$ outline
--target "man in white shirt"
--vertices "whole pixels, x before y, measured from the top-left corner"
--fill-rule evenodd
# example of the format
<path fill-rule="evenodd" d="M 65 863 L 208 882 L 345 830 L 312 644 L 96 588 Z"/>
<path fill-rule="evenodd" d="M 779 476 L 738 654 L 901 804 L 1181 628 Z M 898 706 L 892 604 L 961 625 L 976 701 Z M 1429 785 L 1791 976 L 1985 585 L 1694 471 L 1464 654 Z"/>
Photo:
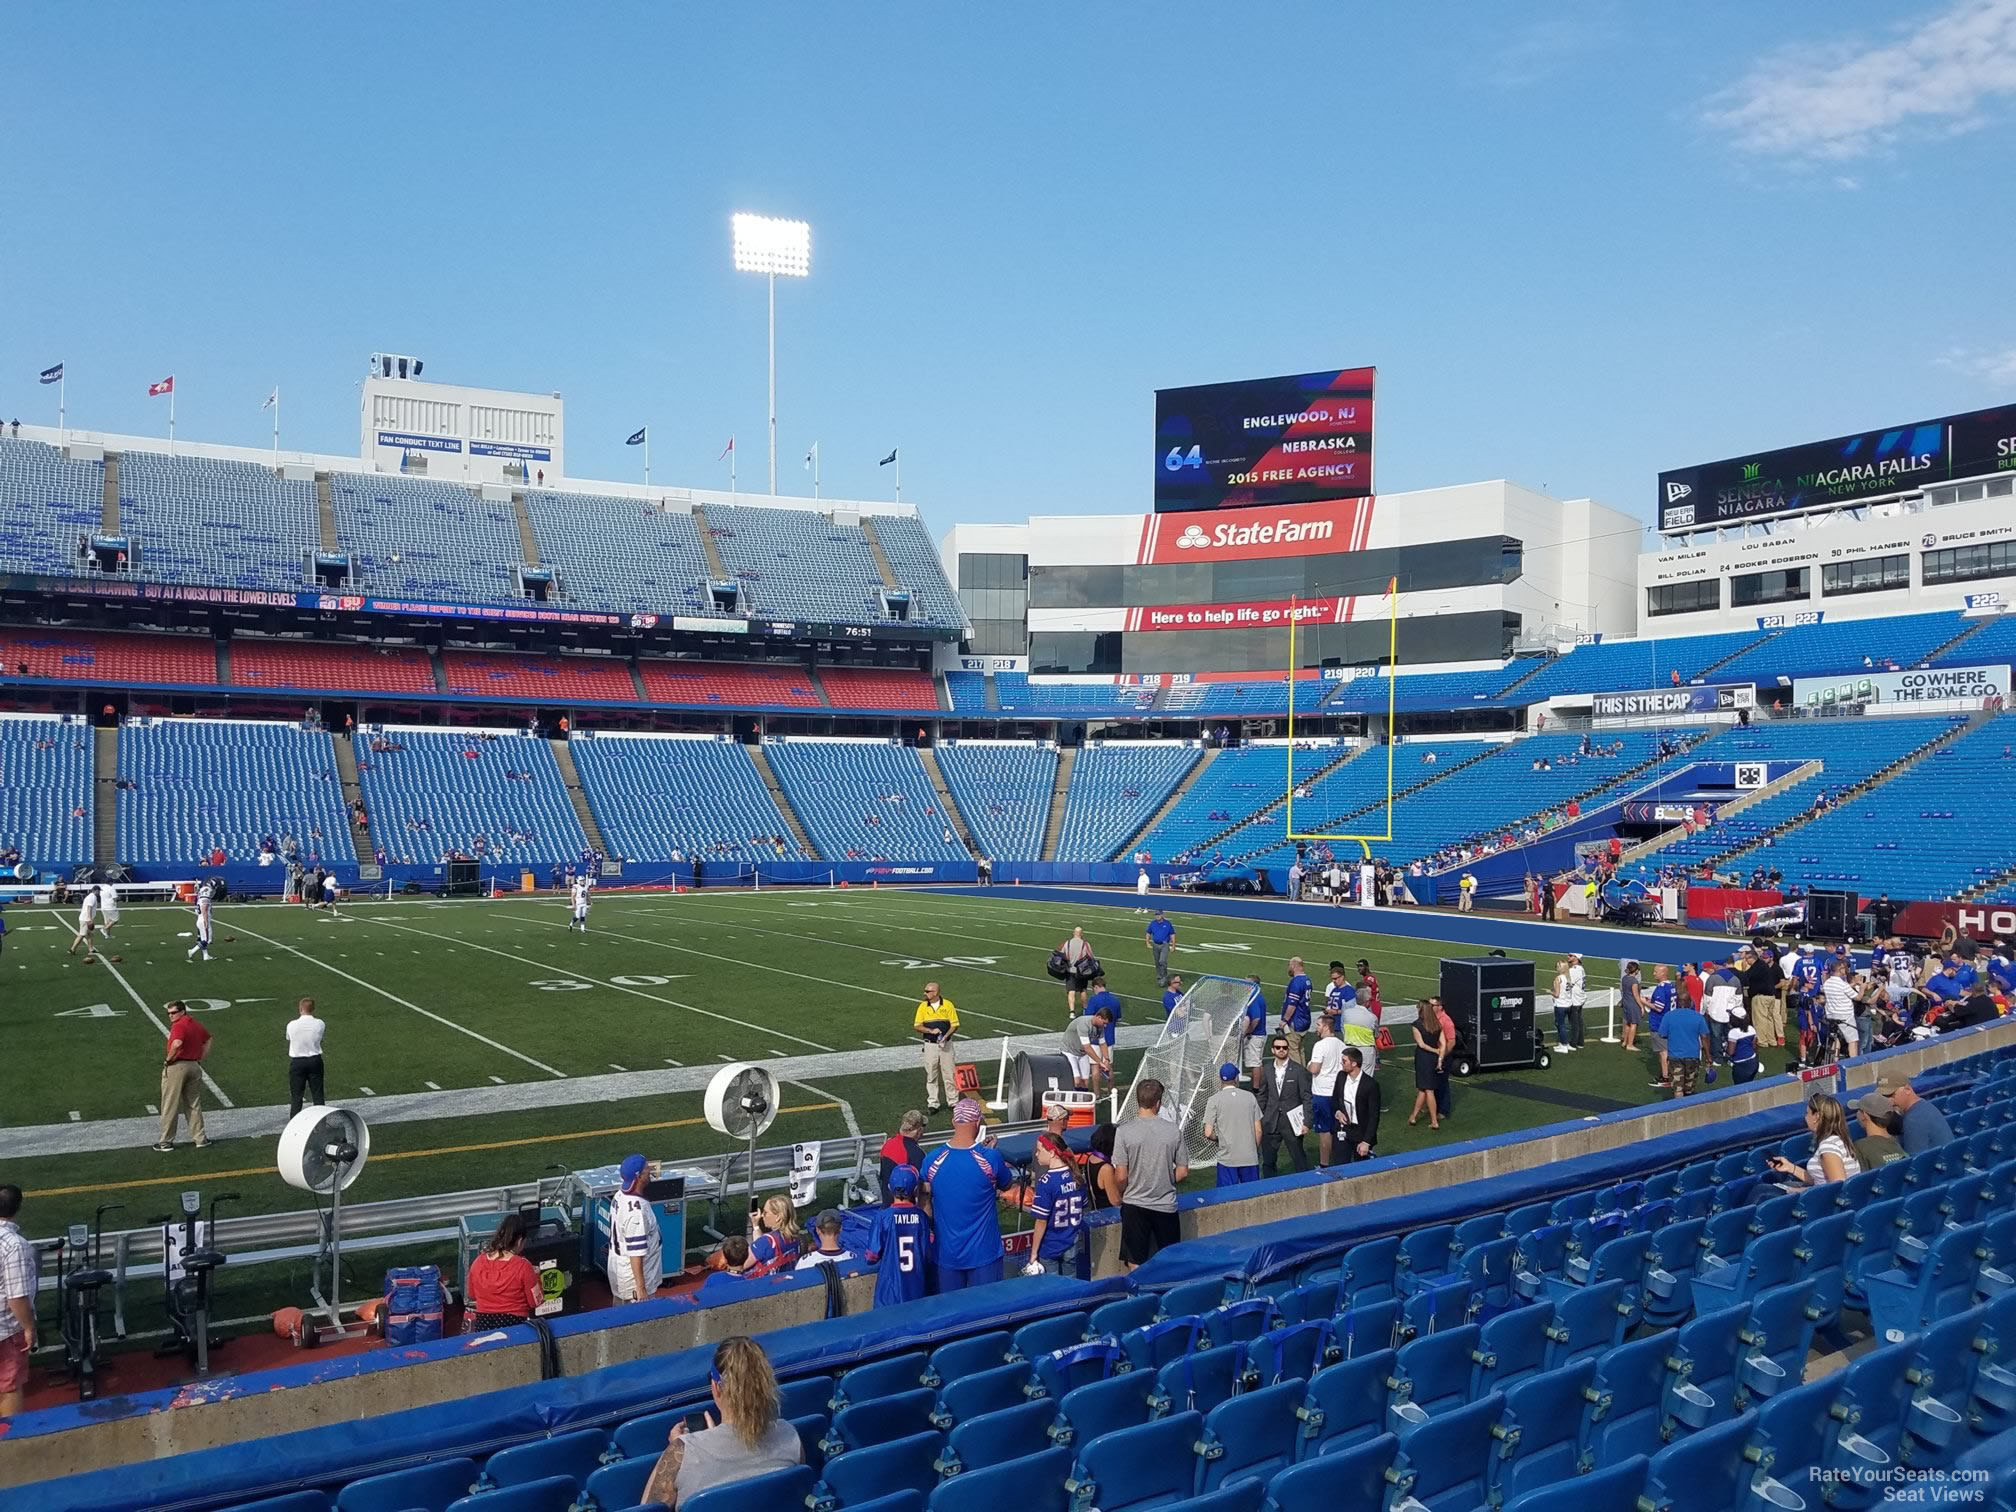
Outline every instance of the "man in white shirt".
<path fill-rule="evenodd" d="M 1332 1099 L 1344 1144 L 1343 1155 L 1347 1163 L 1370 1159 L 1375 1151 L 1382 1103 L 1380 1086 L 1356 1046 L 1346 1046 L 1344 1050 L 1344 1068 Z"/>
<path fill-rule="evenodd" d="M 186 954 L 193 961 L 199 957 L 206 962 L 211 959 L 210 949 L 213 935 L 214 884 L 206 878 L 197 884 L 195 898 L 195 943 Z"/>
<path fill-rule="evenodd" d="M 1147 913 L 1146 903 L 1151 883 L 1150 875 L 1145 865 L 1140 865 L 1137 870 L 1137 880 L 1136 884 L 1137 898 L 1141 905 L 1134 911 L 1138 914 Z"/>
<path fill-rule="evenodd" d="M 793 1269 L 803 1271 L 823 1265 L 835 1266 L 855 1258 L 841 1243 L 843 1224 L 842 1215 L 836 1210 L 828 1209 L 820 1214 L 815 1223 L 816 1248 L 800 1256 Z"/>
<path fill-rule="evenodd" d="M 1333 1095 L 1344 1064 L 1344 1046 L 1328 1016 L 1319 1016 L 1317 1026 L 1319 1038 L 1312 1048 L 1308 1064 L 1311 1076 L 1311 1120 L 1319 1138 L 1319 1164 L 1326 1167 L 1332 1163 L 1334 1138 L 1337 1128 Z"/>
<path fill-rule="evenodd" d="M 1859 1054 L 1859 1036 L 1856 1015 L 1857 1006 L 1855 992 L 1847 977 L 1848 965 L 1844 962 L 1834 965 L 1823 980 L 1821 990 L 1824 1016 L 1830 1027 L 1840 1033 L 1846 1046 L 1846 1054 L 1851 1057 Z"/>
<path fill-rule="evenodd" d="M 289 1059 L 290 1117 L 299 1113 L 304 1104 L 324 1105 L 325 1069 L 323 1054 L 325 1023 L 315 1013 L 315 1001 L 311 996 L 299 999 L 296 1019 L 288 1023 L 285 1030 Z"/>
<path fill-rule="evenodd" d="M 1556 1006 L 1557 1028 L 1557 1050 L 1578 1051 L 1584 1044 L 1584 1009 L 1586 1001 L 1586 972 L 1581 954 L 1577 953 L 1568 957 L 1567 968 L 1562 980 L 1563 990 L 1562 999 Z"/>
<path fill-rule="evenodd" d="M 623 1187 L 611 1198 L 610 1243 L 605 1269 L 612 1296 L 619 1303 L 632 1303 L 650 1298 L 663 1282 L 662 1244 L 657 1212 L 640 1195 L 649 1174 L 648 1164 L 642 1154 L 634 1154 L 623 1160 L 619 1172 Z"/>
<path fill-rule="evenodd" d="M 573 880 L 571 886 L 571 915 L 568 929 L 586 933 L 586 920 L 589 912 L 591 884 L 586 874 L 579 874 Z"/>
<path fill-rule="evenodd" d="M 1477 882 L 1473 873 L 1466 869 L 1459 878 L 1458 887 L 1459 896 L 1458 907 L 1460 912 L 1471 912 L 1474 908 L 1474 898 Z"/>

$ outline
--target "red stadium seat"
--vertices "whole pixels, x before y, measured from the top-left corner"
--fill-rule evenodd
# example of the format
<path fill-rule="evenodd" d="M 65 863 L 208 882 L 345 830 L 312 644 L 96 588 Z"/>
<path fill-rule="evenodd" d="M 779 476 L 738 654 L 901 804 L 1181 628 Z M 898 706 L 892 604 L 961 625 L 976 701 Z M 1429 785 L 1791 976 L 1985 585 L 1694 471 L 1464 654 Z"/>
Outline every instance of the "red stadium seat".
<path fill-rule="evenodd" d="M 569 657 L 550 658 L 506 653 L 482 653 L 449 650 L 442 653 L 443 674 L 449 693 L 493 697 L 507 701 L 551 702 L 568 700 L 637 703 L 627 661 L 611 658 Z"/>
<path fill-rule="evenodd" d="M 7 674 L 19 676 L 25 663 L 27 676 L 93 683 L 178 685 L 216 685 L 216 643 L 205 637 L 106 632 L 12 629 L 0 632 L 0 660 Z"/>
<path fill-rule="evenodd" d="M 833 706 L 838 709 L 916 712 L 937 710 L 941 707 L 934 676 L 920 671 L 896 669 L 847 668 L 820 668 L 819 675 Z"/>
<path fill-rule="evenodd" d="M 721 664 L 640 659 L 639 669 L 647 697 L 655 704 L 704 707 L 711 706 L 818 709 L 824 706 L 809 674 L 797 667 L 762 664 Z"/>
<path fill-rule="evenodd" d="M 416 648 L 382 647 L 237 639 L 230 646 L 230 675 L 233 686 L 338 692 L 433 695 L 438 692 L 429 653 Z"/>

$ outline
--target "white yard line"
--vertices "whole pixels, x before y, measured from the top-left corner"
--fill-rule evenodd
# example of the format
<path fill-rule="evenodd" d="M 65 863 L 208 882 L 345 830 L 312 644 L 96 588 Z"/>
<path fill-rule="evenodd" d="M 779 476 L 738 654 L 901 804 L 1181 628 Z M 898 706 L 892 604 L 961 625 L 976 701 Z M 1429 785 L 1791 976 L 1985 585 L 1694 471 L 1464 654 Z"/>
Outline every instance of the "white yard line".
<path fill-rule="evenodd" d="M 442 1015 L 429 1010 L 283 942 L 261 934 L 240 923 L 236 927 L 244 934 L 263 941 L 392 1002 L 557 1078 L 565 1078 L 565 1073 Z"/>
<path fill-rule="evenodd" d="M 168 1035 L 168 1027 L 131 985 L 110 959 L 101 952 L 98 961 L 120 986 L 152 1025 L 160 1032 L 164 1046 Z M 225 1108 L 234 1107 L 233 1102 L 204 1067 L 199 1062 L 199 1076 L 220 1105 Z M 52 916 L 61 922 L 61 915 L 50 910 Z"/>
<path fill-rule="evenodd" d="M 546 970 L 560 970 L 572 977 L 733 1025 L 739 1029 L 786 1040 L 821 1051 L 830 1052 L 832 1047 L 773 1028 L 753 1029 L 746 1021 L 633 987 L 606 980 L 545 960 L 541 960 L 488 946 L 461 940 L 466 947 Z M 455 944 L 454 937 L 438 935 L 414 926 L 381 919 L 371 919 L 364 921 L 381 928 L 389 928 Z M 564 929 L 565 925 L 556 923 L 551 927 Z"/>

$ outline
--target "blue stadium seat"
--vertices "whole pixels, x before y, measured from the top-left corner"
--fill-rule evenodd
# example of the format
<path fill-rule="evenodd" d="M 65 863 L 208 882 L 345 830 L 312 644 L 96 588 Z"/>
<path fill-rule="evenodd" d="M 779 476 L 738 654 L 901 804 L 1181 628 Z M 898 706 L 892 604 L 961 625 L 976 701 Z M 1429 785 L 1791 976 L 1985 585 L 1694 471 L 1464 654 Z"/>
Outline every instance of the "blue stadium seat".
<path fill-rule="evenodd" d="M 1164 1318 L 1120 1335 L 1119 1344 L 1133 1369 L 1152 1371 L 1200 1347 L 1201 1329 L 1198 1316 Z"/>
<path fill-rule="evenodd" d="M 1204 1278 L 1170 1287 L 1159 1294 L 1160 1304 L 1157 1319 L 1163 1319 L 1200 1315 L 1223 1304 L 1225 1300 L 1225 1281 L 1217 1278 Z"/>
<path fill-rule="evenodd" d="M 826 1406 L 836 1414 L 851 1404 L 915 1389 L 921 1384 L 927 1364 L 926 1356 L 920 1352 L 908 1352 L 890 1358 L 861 1365 L 843 1372 L 834 1383 Z"/>
<path fill-rule="evenodd" d="M 1033 1362 L 1039 1358 L 1086 1342 L 1088 1312 L 1076 1311 L 1058 1315 L 1025 1325 L 1012 1334 L 1012 1358 Z"/>
<path fill-rule="evenodd" d="M 1211 1492 L 1173 1504 L 1166 1512 L 1260 1512 L 1265 1500 L 1267 1483 L 1256 1478 L 1233 1483 Z"/>
<path fill-rule="evenodd" d="M 1459 1270 L 1463 1280 L 1477 1299 L 1479 1320 L 1492 1317 L 1513 1307 L 1517 1299 L 1514 1290 L 1514 1266 L 1518 1250 L 1518 1240 L 1510 1236 L 1500 1236 L 1470 1246 L 1461 1256 Z"/>
<path fill-rule="evenodd" d="M 1125 1357 L 1118 1346 L 1101 1341 L 1075 1344 L 1040 1355 L 1033 1363 L 1033 1374 L 1049 1397 L 1060 1399 L 1073 1389 L 1088 1383 L 1105 1379 L 1125 1368 Z"/>
<path fill-rule="evenodd" d="M 1970 1304 L 1984 1255 L 1986 1224 L 1971 1224 L 1966 1227 L 1941 1231 L 1930 1229 L 1936 1235 L 1925 1248 L 1925 1257 L 1913 1271 L 1893 1269 L 1861 1277 L 1872 1322 L 1879 1338 L 1890 1342 L 1920 1332 L 1936 1319 L 1950 1315 Z M 1909 1239 L 1918 1238 L 1916 1228 Z"/>
<path fill-rule="evenodd" d="M 1286 1380 L 1306 1382 L 1315 1370 L 1342 1357 L 1332 1344 L 1330 1319 L 1323 1319 L 1270 1330 L 1246 1344 L 1242 1383 L 1249 1389 Z"/>
<path fill-rule="evenodd" d="M 308 1490 L 291 1493 L 261 1500 L 234 1504 L 234 1512 L 329 1512 L 333 1505 L 329 1497 L 321 1491 Z"/>
<path fill-rule="evenodd" d="M 1645 1455 L 1634 1455 L 1556 1485 L 1537 1488 L 1506 1504 L 1505 1512 L 1640 1512 L 1640 1500 L 1650 1463 Z"/>
<path fill-rule="evenodd" d="M 1495 1430 L 1504 1414 L 1504 1394 L 1496 1393 L 1431 1417 L 1401 1437 L 1396 1469 L 1407 1477 L 1407 1492 L 1429 1512 L 1467 1512 L 1486 1503 L 1489 1493 L 1488 1479 L 1495 1455 Z"/>
<path fill-rule="evenodd" d="M 1571 1478 L 1579 1472 L 1583 1446 L 1583 1421 L 1596 1370 L 1595 1359 L 1583 1359 L 1562 1369 L 1524 1379 L 1503 1393 L 1505 1411 L 1491 1478 L 1494 1501 L 1510 1500 L 1539 1487 Z"/>
<path fill-rule="evenodd" d="M 1236 1394 L 1243 1353 L 1241 1345 L 1227 1345 L 1201 1350 L 1171 1362 L 1157 1373 L 1157 1397 L 1164 1410 L 1180 1413 L 1189 1411 L 1206 1412 Z"/>
<path fill-rule="evenodd" d="M 813 1489 L 816 1477 L 810 1466 L 801 1465 L 764 1474 L 699 1492 L 679 1504 L 682 1512 L 770 1512 L 773 1508 L 801 1506 Z"/>
<path fill-rule="evenodd" d="M 779 1382 L 779 1416 L 794 1419 L 813 1413 L 826 1412 L 833 1388 L 833 1378 L 826 1375 L 815 1375 Z"/>
<path fill-rule="evenodd" d="M 1477 1325 L 1464 1325 L 1444 1332 L 1420 1336 L 1399 1348 L 1394 1376 L 1396 1402 L 1410 1402 L 1414 1407 L 1431 1416 L 1468 1400 L 1470 1383 L 1481 1332 Z M 1405 1436 L 1407 1429 L 1395 1429 Z"/>
<path fill-rule="evenodd" d="M 1264 1478 L 1293 1462 L 1297 1454 L 1299 1423 L 1295 1413 L 1304 1396 L 1305 1386 L 1301 1380 L 1290 1380 L 1235 1397 L 1216 1406 L 1206 1415 L 1197 1451 L 1199 1460 L 1196 1490 L 1207 1493 L 1248 1477 Z"/>
<path fill-rule="evenodd" d="M 444 1512 L 450 1503 L 475 1492 L 480 1477 L 474 1461 L 466 1457 L 456 1457 L 398 1471 L 363 1478 L 347 1484 L 337 1497 L 337 1512 L 407 1512 L 411 1509 L 423 1509 L 427 1512 Z"/>
<path fill-rule="evenodd" d="M 1394 1347 L 1406 1339 L 1401 1322 L 1401 1305 L 1397 1298 L 1388 1295 L 1382 1300 L 1371 1302 L 1350 1301 L 1336 1321 L 1333 1331 L 1333 1339 L 1341 1349 L 1345 1358 Z"/>
<path fill-rule="evenodd" d="M 927 1495 L 939 1483 L 938 1461 L 944 1449 L 944 1435 L 931 1431 L 850 1451 L 827 1460 L 819 1482 L 841 1507 L 853 1507 L 905 1490 Z"/>
<path fill-rule="evenodd" d="M 566 1474 L 520 1482 L 466 1496 L 450 1504 L 448 1512 L 570 1512 L 581 1486 L 581 1481 Z"/>
<path fill-rule="evenodd" d="M 1550 1345 L 1548 1332 L 1554 1321 L 1554 1307 L 1543 1301 L 1499 1314 L 1480 1326 L 1470 1390 L 1471 1396 L 1480 1396 L 1492 1390 L 1503 1391 L 1530 1376 L 1540 1373 L 1545 1367 Z"/>
<path fill-rule="evenodd" d="M 1850 1415 L 1855 1430 L 1894 1462 L 1917 1469 L 1934 1468 L 1949 1461 L 1963 1440 L 1963 1421 L 1953 1409 L 1920 1387 L 1926 1383 L 1915 1363 L 1916 1344 L 1907 1342 L 1882 1346 L 1855 1361 L 1838 1377 L 1841 1407 Z"/>
<path fill-rule="evenodd" d="M 1010 1364 L 948 1382 L 939 1392 L 939 1410 L 942 1422 L 949 1425 L 1015 1406 L 1029 1400 L 1032 1393 L 1039 1396 L 1047 1394 L 1035 1381 L 1026 1364 Z"/>
<path fill-rule="evenodd" d="M 1086 1328 L 1087 1337 L 1119 1339 L 1134 1330 L 1154 1323 L 1160 1307 L 1160 1299 L 1152 1293 L 1142 1293 L 1105 1304 L 1091 1311 Z"/>
<path fill-rule="evenodd" d="M 1059 1406 L 1047 1400 L 1035 1400 L 963 1422 L 949 1432 L 940 1473 L 951 1476 L 1038 1454 L 1057 1446 L 1052 1432 L 1059 1418 Z M 1108 1382 L 1079 1390 L 1101 1390 Z"/>
<path fill-rule="evenodd" d="M 848 1504 L 850 1512 L 923 1512 L 927 1505 L 928 1489 L 911 1487 L 897 1490 L 878 1497 L 870 1501 Z"/>
<path fill-rule="evenodd" d="M 590 1428 L 562 1434 L 535 1442 L 493 1452 L 482 1468 L 485 1486 L 507 1487 L 556 1476 L 567 1477 L 578 1486 L 613 1456 L 610 1435 L 602 1430 Z"/>
<path fill-rule="evenodd" d="M 1386 1433 L 1386 1410 L 1392 1394 L 1388 1382 L 1397 1369 L 1397 1352 L 1389 1348 L 1348 1359 L 1319 1371 L 1312 1376 L 1296 1415 L 1302 1426 L 1301 1459 L 1350 1448 Z"/>
<path fill-rule="evenodd" d="M 1686 1436 L 1654 1455 L 1648 1468 L 1645 1498 L 1655 1506 L 1675 1512 L 1725 1512 L 1749 1504 L 1745 1500 L 1754 1473 L 1742 1450 L 1754 1427 L 1754 1418 L 1746 1414 Z M 1780 1504 L 1787 1512 L 1803 1512 L 1806 1502 L 1798 1497 Z"/>
<path fill-rule="evenodd" d="M 1594 1355 L 1621 1343 L 1633 1319 L 1632 1296 L 1624 1281 L 1611 1280 L 1581 1288 L 1557 1301 L 1554 1322 L 1548 1331 L 1549 1347 L 1546 1367 L 1552 1370 L 1582 1357 Z"/>
<path fill-rule="evenodd" d="M 1009 1363 L 1010 1334 L 1004 1330 L 995 1330 L 952 1341 L 930 1352 L 923 1378 L 924 1384 L 937 1388 L 952 1380 Z"/>
<path fill-rule="evenodd" d="M 1047 1402 L 1058 1429 L 1058 1442 L 1081 1445 L 1106 1433 L 1146 1423 L 1154 1413 L 1150 1402 L 1155 1394 L 1155 1376 L 1148 1371 L 1134 1370 L 1076 1387 L 1053 1403 Z"/>
<path fill-rule="evenodd" d="M 1338 1284 L 1334 1276 L 1326 1280 L 1308 1280 L 1282 1294 L 1277 1300 L 1284 1323 L 1292 1324 L 1316 1320 L 1328 1320 L 1336 1315 L 1338 1299 Z"/>
<path fill-rule="evenodd" d="M 583 1489 L 586 1502 L 598 1512 L 612 1512 L 638 1505 L 658 1459 L 655 1452 L 606 1466 L 590 1475 Z M 339 1507 L 339 1512 L 349 1511 Z"/>
<path fill-rule="evenodd" d="M 931 1388 L 919 1388 L 858 1401 L 834 1414 L 821 1447 L 828 1460 L 840 1453 L 936 1430 L 933 1419 L 938 1396 Z"/>
<path fill-rule="evenodd" d="M 1132 1512 L 1186 1499 L 1194 1493 L 1197 1470 L 1195 1447 L 1203 1430 L 1204 1416 L 1196 1411 L 1180 1411 L 1141 1426 L 1110 1433 L 1079 1447 L 1067 1487 L 1081 1505 L 1097 1506 L 1101 1512 Z"/>
<path fill-rule="evenodd" d="M 930 1493 L 929 1512 L 1067 1512 L 1072 1500 L 1065 1487 L 1073 1465 L 1073 1452 L 1067 1448 L 1055 1448 L 1010 1462 L 966 1471 L 945 1481 Z"/>
<path fill-rule="evenodd" d="M 1225 1304 L 1201 1316 L 1199 1322 L 1208 1347 L 1248 1343 L 1276 1325 L 1279 1311 L 1270 1297 L 1253 1297 Z"/>
<path fill-rule="evenodd" d="M 1691 1315 L 1693 1309 L 1692 1278 L 1702 1252 L 1701 1239 L 1707 1219 L 1698 1218 L 1676 1221 L 1652 1234 L 1645 1281 L 1645 1321 L 1655 1326 L 1671 1326 Z"/>
<path fill-rule="evenodd" d="M 1388 1482 L 1399 1454 L 1398 1438 L 1389 1433 L 1353 1442 L 1338 1439 L 1320 1459 L 1309 1459 L 1276 1473 L 1267 1484 L 1266 1512 L 1339 1512 L 1344 1509 L 1388 1507 L 1394 1505 L 1393 1496 L 1405 1493 L 1404 1476 L 1399 1483 Z"/>
<path fill-rule="evenodd" d="M 1670 1332 L 1648 1335 L 1611 1349 L 1597 1358 L 1589 1415 L 1588 1448 L 1599 1466 L 1654 1453 L 1684 1429 L 1708 1421 L 1715 1405 L 1706 1393 L 1686 1380 L 1672 1380 L 1667 1364 L 1676 1343 Z"/>

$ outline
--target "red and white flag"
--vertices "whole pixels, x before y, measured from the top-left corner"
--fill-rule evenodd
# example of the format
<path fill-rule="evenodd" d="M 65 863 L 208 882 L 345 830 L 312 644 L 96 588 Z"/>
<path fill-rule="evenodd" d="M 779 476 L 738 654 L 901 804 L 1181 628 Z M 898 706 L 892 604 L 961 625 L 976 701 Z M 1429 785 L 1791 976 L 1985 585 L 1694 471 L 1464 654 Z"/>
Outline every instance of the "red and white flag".
<path fill-rule="evenodd" d="M 734 451 L 735 447 L 734 437 L 731 435 L 728 440 L 722 451 L 717 457 L 717 461 L 727 456 Z"/>
<path fill-rule="evenodd" d="M 172 375 L 156 383 L 149 385 L 147 392 L 149 397 L 155 397 L 167 394 L 172 394 L 174 387 L 174 379 Z"/>

